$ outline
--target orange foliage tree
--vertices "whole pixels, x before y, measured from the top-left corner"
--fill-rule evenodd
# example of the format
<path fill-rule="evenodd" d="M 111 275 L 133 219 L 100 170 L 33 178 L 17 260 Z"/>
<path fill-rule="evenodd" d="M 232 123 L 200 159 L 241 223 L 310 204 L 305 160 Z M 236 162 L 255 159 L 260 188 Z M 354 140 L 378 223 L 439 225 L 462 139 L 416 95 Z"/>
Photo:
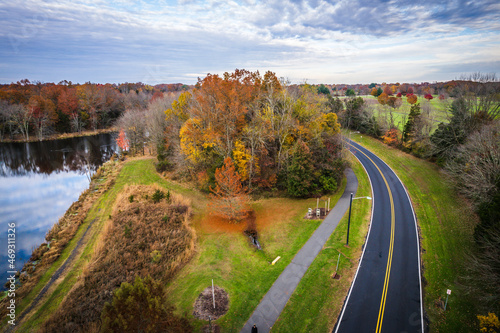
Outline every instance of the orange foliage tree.
<path fill-rule="evenodd" d="M 383 93 L 379 95 L 377 99 L 378 99 L 378 102 L 382 105 L 383 105 L 387 104 L 389 100 L 389 96 L 384 92 Z"/>
<path fill-rule="evenodd" d="M 117 139 L 117 141 L 116 139 L 117 144 L 122 151 L 128 151 L 128 150 L 130 146 L 129 142 L 123 129 L 121 129 L 121 130 Z"/>
<path fill-rule="evenodd" d="M 399 130 L 395 128 L 391 128 L 393 129 L 388 130 L 382 138 L 384 143 L 391 146 L 399 146 L 400 144 L 400 140 L 401 134 Z"/>
<path fill-rule="evenodd" d="M 406 96 L 408 103 L 413 104 L 415 104 L 416 103 L 418 99 L 417 96 L 412 93 L 408 93 Z"/>
<path fill-rule="evenodd" d="M 212 214 L 220 216 L 228 220 L 232 223 L 239 223 L 247 213 L 249 209 L 248 203 L 249 199 L 246 188 L 241 184 L 241 177 L 236 170 L 231 158 L 227 157 L 224 161 L 224 165 L 215 172 L 216 185 L 215 189 L 210 186 L 212 201 L 210 205 Z"/>

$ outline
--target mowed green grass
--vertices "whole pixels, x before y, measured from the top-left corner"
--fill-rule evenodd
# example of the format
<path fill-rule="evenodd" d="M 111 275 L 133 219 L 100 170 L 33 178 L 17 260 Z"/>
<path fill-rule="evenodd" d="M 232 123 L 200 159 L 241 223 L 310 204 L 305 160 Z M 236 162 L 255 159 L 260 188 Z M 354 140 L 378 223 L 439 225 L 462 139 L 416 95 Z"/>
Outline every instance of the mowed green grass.
<path fill-rule="evenodd" d="M 339 224 L 307 271 L 272 329 L 272 332 L 331 332 L 339 315 L 358 265 L 366 235 L 369 227 L 371 208 L 371 200 L 361 199 L 353 201 L 350 230 L 349 247 L 345 246 L 346 239 L 348 214 L 345 214 Z M 358 189 L 355 197 L 371 196 L 371 189 L 368 177 L 362 166 L 354 157 L 350 155 L 351 166 L 358 179 Z M 337 272 L 340 276 L 339 280 L 331 277 L 335 272 L 340 253 L 339 267 Z"/>
<path fill-rule="evenodd" d="M 431 332 L 468 332 L 475 331 L 475 314 L 466 297 L 459 292 L 459 278 L 463 272 L 467 253 L 473 246 L 473 229 L 477 221 L 472 209 L 463 198 L 458 196 L 440 169 L 434 164 L 417 158 L 385 145 L 379 141 L 364 135 L 351 135 L 351 138 L 376 154 L 386 162 L 398 175 L 406 187 L 412 200 L 417 216 L 421 240 L 422 264 L 424 280 L 424 305 L 426 314 L 430 322 Z M 443 310 L 442 305 L 446 298 L 446 290 L 451 288 L 452 292 L 448 302 L 447 311 Z"/>
<path fill-rule="evenodd" d="M 264 228 L 257 227 L 263 250 L 259 251 L 251 246 L 248 238 L 241 232 L 204 232 L 203 228 L 207 215 L 200 214 L 194 224 L 197 226 L 197 253 L 191 261 L 176 277 L 168 286 L 168 294 L 180 314 L 184 314 L 192 321 L 196 332 L 209 322 L 196 319 L 192 313 L 195 300 L 204 289 L 210 286 L 213 278 L 214 284 L 224 288 L 229 296 L 229 310 L 225 315 L 214 322 L 221 327 L 222 332 L 239 332 L 270 287 L 319 225 L 320 221 L 304 219 L 308 207 L 316 207 L 316 199 L 308 199 L 300 200 L 285 198 L 276 198 L 256 201 L 253 206 L 256 213 L 258 226 L 260 218 L 266 218 L 267 214 L 272 214 L 275 220 Z M 345 186 L 345 179 L 337 192 L 331 196 L 331 205 L 335 204 L 343 193 Z M 270 263 L 278 256 L 282 257 L 274 266 Z M 325 205 L 323 200 L 319 206 Z"/>

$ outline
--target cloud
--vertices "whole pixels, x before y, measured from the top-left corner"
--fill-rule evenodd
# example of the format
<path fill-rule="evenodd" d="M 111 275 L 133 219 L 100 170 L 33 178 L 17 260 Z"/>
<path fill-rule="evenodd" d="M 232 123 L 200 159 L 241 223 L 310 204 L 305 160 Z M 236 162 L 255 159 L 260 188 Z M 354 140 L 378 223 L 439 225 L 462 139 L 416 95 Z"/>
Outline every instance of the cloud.
<path fill-rule="evenodd" d="M 193 84 L 193 78 L 186 73 L 219 73 L 237 68 L 272 69 L 281 70 L 293 77 L 300 77 L 309 72 L 308 77 L 324 77 L 324 72 L 343 68 L 342 61 L 363 62 L 366 68 L 382 62 L 407 64 L 415 58 L 413 41 L 420 44 L 420 59 L 439 59 L 439 54 L 425 45 L 438 44 L 441 54 L 454 55 L 456 45 L 447 47 L 433 41 L 469 34 L 469 40 L 463 37 L 460 49 L 473 49 L 478 62 L 489 63 L 490 56 L 484 54 L 483 49 L 499 50 L 499 5 L 492 1 L 465 2 L 461 1 L 442 2 L 426 1 L 416 4 L 400 1 L 263 0 L 225 1 L 178 1 L 174 0 L 133 2 L 126 0 L 104 2 L 99 0 L 73 1 L 37 1 L 0 3 L 0 18 L 4 24 L 0 36 L 0 64 L 3 82 L 16 81 L 25 77 L 36 80 L 57 82 L 61 80 L 105 82 L 143 81 L 149 83 L 180 81 Z M 482 39 L 485 35 L 489 36 L 489 45 L 477 46 L 474 39 Z M 387 55 L 392 48 L 398 51 L 397 56 Z M 330 68 L 320 68 L 319 64 Z"/>

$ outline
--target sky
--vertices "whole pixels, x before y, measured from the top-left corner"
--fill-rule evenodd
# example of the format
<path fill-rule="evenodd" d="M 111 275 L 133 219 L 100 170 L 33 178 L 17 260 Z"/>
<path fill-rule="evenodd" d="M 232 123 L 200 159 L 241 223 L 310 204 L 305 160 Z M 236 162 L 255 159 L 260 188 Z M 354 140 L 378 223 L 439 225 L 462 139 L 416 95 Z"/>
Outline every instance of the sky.
<path fill-rule="evenodd" d="M 261 72 L 271 71 L 293 83 L 329 84 L 382 83 L 414 83 L 452 80 L 473 72 L 500 73 L 500 4 L 499 0 L 452 1 L 322 0 L 243 0 L 227 1 L 211 0 L 105 1 L 101 0 L 61 1 L 24 0 L 20 1 L 0 0 L 0 83 L 15 82 L 26 78 L 31 81 L 56 82 L 61 81 L 107 83 L 140 82 L 149 84 L 176 83 L 194 84 L 209 73 L 216 74 L 242 69 Z"/>

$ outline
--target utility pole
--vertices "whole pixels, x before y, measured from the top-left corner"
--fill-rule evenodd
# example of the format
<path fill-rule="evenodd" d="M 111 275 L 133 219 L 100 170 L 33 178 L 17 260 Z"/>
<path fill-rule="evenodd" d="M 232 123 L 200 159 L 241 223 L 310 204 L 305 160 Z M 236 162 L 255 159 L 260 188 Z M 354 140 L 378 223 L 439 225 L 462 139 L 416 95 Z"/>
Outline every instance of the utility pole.
<path fill-rule="evenodd" d="M 347 235 L 346 246 L 348 246 L 349 242 L 349 232 L 350 226 L 351 214 L 351 210 L 353 197 L 353 193 L 351 193 L 350 197 L 349 214 L 348 218 Z"/>

